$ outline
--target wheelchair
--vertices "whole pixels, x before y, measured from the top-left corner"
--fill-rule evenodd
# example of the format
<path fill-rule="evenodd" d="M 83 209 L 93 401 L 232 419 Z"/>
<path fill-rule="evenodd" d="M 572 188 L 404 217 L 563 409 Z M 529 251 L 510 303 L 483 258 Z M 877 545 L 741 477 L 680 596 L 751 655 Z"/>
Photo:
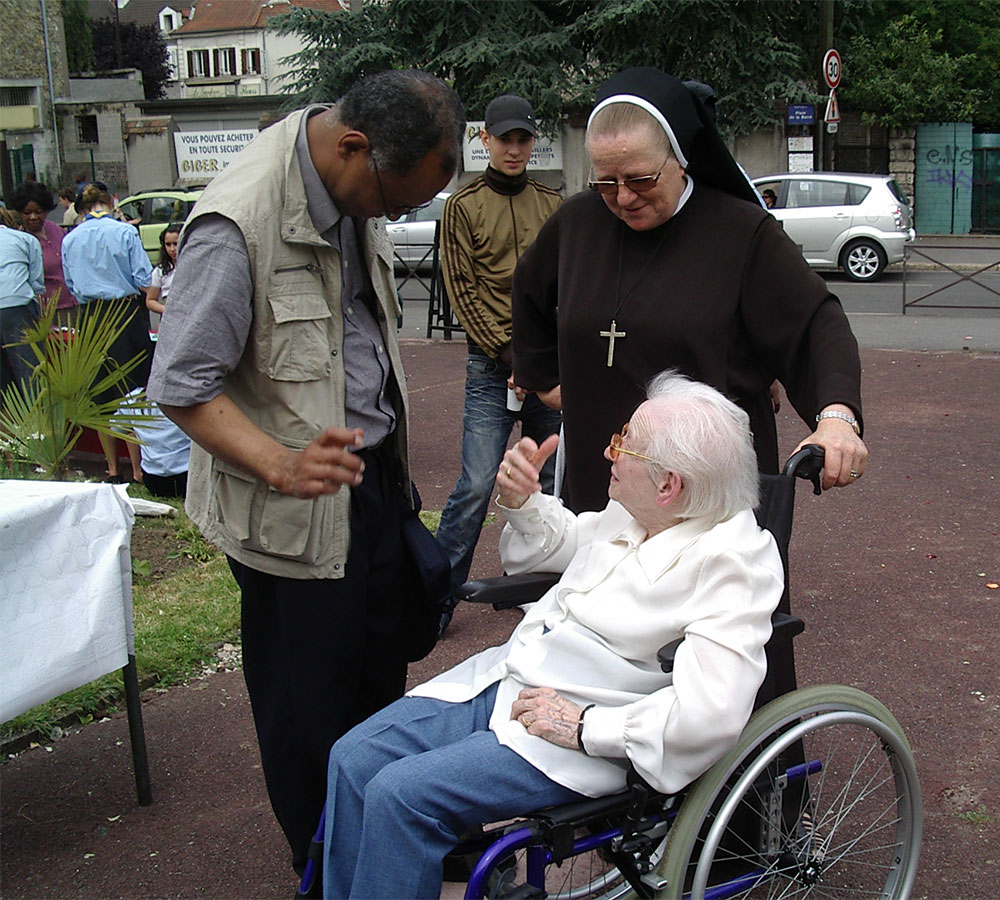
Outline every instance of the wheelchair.
<path fill-rule="evenodd" d="M 882 703 L 858 689 L 837 685 L 796 687 L 792 641 L 805 627 L 789 610 L 788 555 L 796 478 L 810 479 L 819 494 L 822 448 L 805 447 L 790 458 L 781 475 L 763 475 L 758 522 L 775 536 L 785 569 L 785 590 L 772 620 L 773 634 L 766 647 L 768 669 L 751 718 L 731 751 L 681 793 L 666 795 L 653 790 L 632 769 L 624 793 L 542 810 L 510 822 L 490 824 L 461 843 L 445 861 L 446 881 L 465 863 L 468 880 L 465 898 L 580 898 L 719 898 L 869 896 L 906 899 L 911 892 L 918 864 L 923 820 L 919 785 L 912 753 L 899 723 Z M 559 576 L 526 574 L 471 582 L 462 587 L 462 599 L 507 608 L 536 600 Z M 657 659 L 665 672 L 671 672 L 679 640 L 660 649 Z M 309 870 L 299 890 L 308 891 Z"/>

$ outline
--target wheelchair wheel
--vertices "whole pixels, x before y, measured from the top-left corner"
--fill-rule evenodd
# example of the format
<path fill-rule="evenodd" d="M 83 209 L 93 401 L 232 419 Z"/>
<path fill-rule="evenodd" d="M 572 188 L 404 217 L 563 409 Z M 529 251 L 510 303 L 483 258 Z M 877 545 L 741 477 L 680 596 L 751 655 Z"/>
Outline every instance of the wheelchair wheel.
<path fill-rule="evenodd" d="M 844 686 L 828 685 L 796 690 L 771 702 L 752 717 L 736 746 L 698 781 L 689 793 L 668 836 L 666 856 L 658 872 L 668 885 L 659 897 L 715 897 L 844 896 L 908 897 L 915 877 L 922 834 L 922 812 L 918 780 L 910 748 L 897 721 L 879 701 L 864 692 Z"/>

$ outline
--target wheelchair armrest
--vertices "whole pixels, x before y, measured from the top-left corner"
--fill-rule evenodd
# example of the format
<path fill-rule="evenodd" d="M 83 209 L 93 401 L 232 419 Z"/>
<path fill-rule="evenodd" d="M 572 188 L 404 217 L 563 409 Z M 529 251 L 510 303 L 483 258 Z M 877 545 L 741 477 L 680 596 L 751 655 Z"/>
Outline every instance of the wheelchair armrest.
<path fill-rule="evenodd" d="M 469 581 L 459 587 L 455 592 L 457 599 L 477 603 L 491 603 L 497 610 L 513 608 L 539 599 L 559 580 L 560 575 L 556 573 L 524 573 L 521 574 Z"/>
<path fill-rule="evenodd" d="M 783 643 L 788 643 L 796 636 L 804 631 L 805 625 L 801 619 L 784 613 L 777 612 L 772 615 L 772 634 L 764 648 L 767 649 Z M 685 638 L 681 637 L 661 647 L 657 654 L 657 659 L 664 673 L 672 673 L 676 651 Z"/>

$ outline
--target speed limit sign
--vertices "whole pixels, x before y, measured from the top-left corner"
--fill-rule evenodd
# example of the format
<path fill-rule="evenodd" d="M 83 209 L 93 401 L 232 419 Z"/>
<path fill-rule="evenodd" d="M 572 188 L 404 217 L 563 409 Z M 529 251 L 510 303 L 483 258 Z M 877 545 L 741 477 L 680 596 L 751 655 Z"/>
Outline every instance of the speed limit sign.
<path fill-rule="evenodd" d="M 823 61 L 823 73 L 827 85 L 831 90 L 837 88 L 840 82 L 842 69 L 840 54 L 835 49 L 831 49 L 826 52 Z"/>

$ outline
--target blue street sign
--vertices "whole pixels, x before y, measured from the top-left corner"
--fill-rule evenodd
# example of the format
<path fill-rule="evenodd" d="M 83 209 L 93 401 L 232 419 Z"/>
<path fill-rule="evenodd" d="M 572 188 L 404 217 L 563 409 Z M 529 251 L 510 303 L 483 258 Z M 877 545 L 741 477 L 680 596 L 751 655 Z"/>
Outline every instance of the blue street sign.
<path fill-rule="evenodd" d="M 809 125 L 814 124 L 815 118 L 815 112 L 813 104 L 790 104 L 787 108 L 787 120 L 788 124 L 798 124 Z"/>

